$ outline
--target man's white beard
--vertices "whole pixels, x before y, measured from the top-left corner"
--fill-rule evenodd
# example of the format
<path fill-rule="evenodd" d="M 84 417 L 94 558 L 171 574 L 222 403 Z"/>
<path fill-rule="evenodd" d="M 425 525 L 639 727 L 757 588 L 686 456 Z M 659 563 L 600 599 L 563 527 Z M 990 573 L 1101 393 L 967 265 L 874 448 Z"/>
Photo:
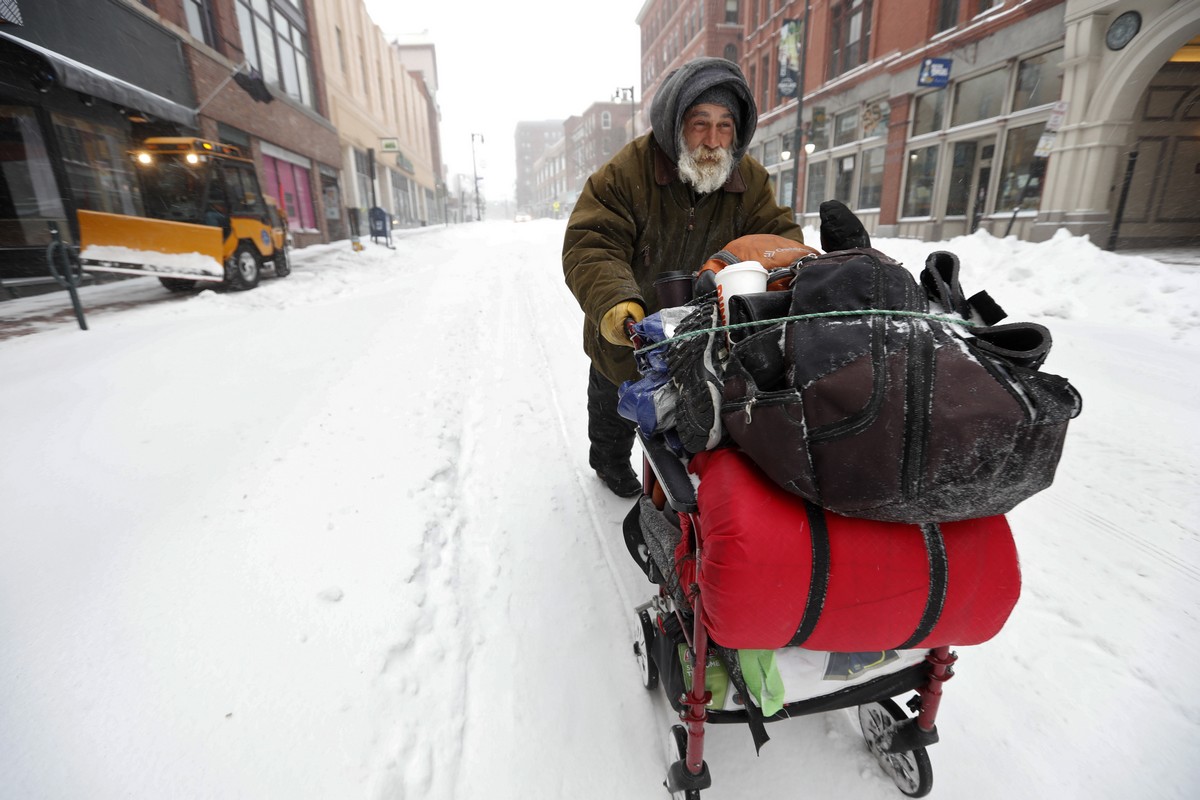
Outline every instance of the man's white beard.
<path fill-rule="evenodd" d="M 729 178 L 735 165 L 731 149 L 722 148 L 710 149 L 702 145 L 689 152 L 680 136 L 679 149 L 680 154 L 677 164 L 680 175 L 686 183 L 691 184 L 701 195 L 712 192 L 723 186 Z"/>

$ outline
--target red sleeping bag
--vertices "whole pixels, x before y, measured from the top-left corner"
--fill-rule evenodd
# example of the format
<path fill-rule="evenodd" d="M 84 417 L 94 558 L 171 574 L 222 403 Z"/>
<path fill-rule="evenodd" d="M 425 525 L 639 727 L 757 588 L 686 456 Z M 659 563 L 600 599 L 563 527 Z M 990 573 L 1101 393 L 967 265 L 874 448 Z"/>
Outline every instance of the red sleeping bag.
<path fill-rule="evenodd" d="M 701 551 L 699 577 L 704 625 L 717 643 L 734 649 L 775 649 L 789 644 L 815 650 L 847 652 L 980 644 L 997 634 L 1009 616 L 1021 592 L 1019 562 L 1011 532 L 1004 516 L 926 525 L 873 521 L 847 517 L 825 511 L 778 487 L 744 454 L 729 447 L 695 454 L 688 468 L 701 478 L 697 496 Z M 695 580 L 695 560 L 683 557 L 690 546 L 687 530 L 675 558 L 686 586 Z"/>

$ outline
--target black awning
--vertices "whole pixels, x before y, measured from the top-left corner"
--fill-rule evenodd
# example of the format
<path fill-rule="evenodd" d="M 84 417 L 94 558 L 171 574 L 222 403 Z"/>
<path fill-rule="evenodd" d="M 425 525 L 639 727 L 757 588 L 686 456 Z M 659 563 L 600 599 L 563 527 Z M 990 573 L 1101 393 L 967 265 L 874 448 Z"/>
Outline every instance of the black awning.
<path fill-rule="evenodd" d="M 193 128 L 197 128 L 197 116 L 194 110 L 135 85 L 31 42 L 0 31 L 0 41 L 7 41 L 25 49 L 43 59 L 64 87 L 106 100 L 130 110 L 137 110 L 157 118 L 170 121 Z"/>

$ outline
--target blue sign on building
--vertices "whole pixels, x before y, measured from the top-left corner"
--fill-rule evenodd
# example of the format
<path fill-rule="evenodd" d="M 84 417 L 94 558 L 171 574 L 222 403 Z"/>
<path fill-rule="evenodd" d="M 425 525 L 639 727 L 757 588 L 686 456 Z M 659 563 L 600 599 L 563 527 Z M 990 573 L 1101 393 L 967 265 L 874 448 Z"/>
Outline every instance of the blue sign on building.
<path fill-rule="evenodd" d="M 922 61 L 918 78 L 918 87 L 943 87 L 948 84 L 953 60 L 948 58 L 927 58 Z"/>

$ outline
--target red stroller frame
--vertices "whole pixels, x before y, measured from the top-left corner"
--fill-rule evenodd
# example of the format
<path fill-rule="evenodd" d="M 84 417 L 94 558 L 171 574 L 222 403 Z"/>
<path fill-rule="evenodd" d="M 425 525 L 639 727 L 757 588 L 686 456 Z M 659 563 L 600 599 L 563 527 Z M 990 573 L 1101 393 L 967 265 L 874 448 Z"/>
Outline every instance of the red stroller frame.
<path fill-rule="evenodd" d="M 769 722 L 802 715 L 857 706 L 867 746 L 904 794 L 915 797 L 926 795 L 932 787 L 932 775 L 925 748 L 939 740 L 935 724 L 945 682 L 953 677 L 956 655 L 946 646 L 930 650 L 924 662 L 827 695 L 785 704 L 779 712 L 765 719 L 755 708 L 748 711 L 709 710 L 713 694 L 705 689 L 707 663 L 712 644 L 703 621 L 704 599 L 697 582 L 677 589 L 672 599 L 662 564 L 655 564 L 653 549 L 646 545 L 641 516 L 648 503 L 668 517 L 675 512 L 691 526 L 697 577 L 703 566 L 699 518 L 693 486 L 682 462 L 658 439 L 638 435 L 644 453 L 643 494 L 625 522 L 625 537 L 631 553 L 647 571 L 648 577 L 659 585 L 659 596 L 637 608 L 641 638 L 633 645 L 647 690 L 657 688 L 659 671 L 670 666 L 653 662 L 651 644 L 657 636 L 667 637 L 663 621 L 671 613 L 681 628 L 692 670 L 691 686 L 678 697 L 669 697 L 682 722 L 671 729 L 678 760 L 669 765 L 665 784 L 673 796 L 694 800 L 713 783 L 703 752 L 706 723 L 749 722 L 753 731 L 756 723 Z M 912 691 L 917 694 L 906 704 L 917 716 L 909 718 L 890 698 Z M 756 747 L 768 738 L 755 732 Z"/>

